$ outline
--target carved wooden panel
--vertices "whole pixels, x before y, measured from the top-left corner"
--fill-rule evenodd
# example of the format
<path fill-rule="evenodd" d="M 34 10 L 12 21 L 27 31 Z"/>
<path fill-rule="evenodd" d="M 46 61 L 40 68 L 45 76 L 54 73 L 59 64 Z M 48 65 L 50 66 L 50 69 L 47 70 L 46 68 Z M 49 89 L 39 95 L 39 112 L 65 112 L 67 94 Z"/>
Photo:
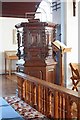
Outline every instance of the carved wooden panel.
<path fill-rule="evenodd" d="M 54 72 L 55 74 L 54 66 L 55 68 L 55 62 L 53 57 L 52 50 L 51 42 L 54 41 L 55 35 L 54 35 L 55 33 L 56 25 L 52 23 L 52 24 L 44 22 L 40 22 L 40 20 L 38 19 L 29 19 L 29 22 L 26 22 L 15 25 L 15 26 L 17 29 L 17 34 L 18 46 L 18 50 L 17 54 L 19 58 L 20 59 L 24 59 L 24 65 L 23 63 L 24 69 L 24 73 L 25 73 L 32 76 L 37 77 L 41 79 L 49 81 L 47 80 L 48 79 L 46 78 L 51 76 L 50 81 L 54 81 L 55 77 Z M 50 70 L 48 71 L 49 66 L 52 66 L 53 72 L 50 72 Z M 49 63 L 51 65 L 48 65 Z M 51 60 L 49 61 L 47 60 Z M 48 62 L 48 64 L 46 63 Z M 49 74 L 47 73 L 49 72 Z M 48 77 L 47 75 L 48 74 Z"/>

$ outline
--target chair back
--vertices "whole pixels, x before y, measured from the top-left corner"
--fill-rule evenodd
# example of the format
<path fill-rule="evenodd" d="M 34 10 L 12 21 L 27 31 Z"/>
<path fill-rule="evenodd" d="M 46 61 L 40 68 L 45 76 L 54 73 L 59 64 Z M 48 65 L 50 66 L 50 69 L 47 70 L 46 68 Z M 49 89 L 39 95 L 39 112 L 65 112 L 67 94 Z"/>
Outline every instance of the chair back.
<path fill-rule="evenodd" d="M 69 64 L 71 69 L 72 75 L 72 76 L 76 76 L 79 77 L 80 75 L 79 76 L 79 72 L 78 68 L 74 67 L 75 66 L 71 63 Z"/>

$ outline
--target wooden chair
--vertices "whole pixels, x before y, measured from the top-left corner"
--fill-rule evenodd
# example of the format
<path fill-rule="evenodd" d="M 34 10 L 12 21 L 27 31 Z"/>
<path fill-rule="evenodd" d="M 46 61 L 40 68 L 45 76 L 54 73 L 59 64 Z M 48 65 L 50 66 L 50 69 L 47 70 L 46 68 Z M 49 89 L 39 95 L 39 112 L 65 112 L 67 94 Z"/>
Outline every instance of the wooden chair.
<path fill-rule="evenodd" d="M 72 63 L 69 64 L 71 69 L 72 75 L 70 79 L 72 80 L 73 86 L 72 90 L 76 89 L 76 91 L 78 91 L 78 87 L 77 89 L 78 84 L 80 81 L 80 76 L 79 69 L 75 67 L 74 67 Z M 78 65 L 77 64 L 77 66 L 78 66 Z"/>

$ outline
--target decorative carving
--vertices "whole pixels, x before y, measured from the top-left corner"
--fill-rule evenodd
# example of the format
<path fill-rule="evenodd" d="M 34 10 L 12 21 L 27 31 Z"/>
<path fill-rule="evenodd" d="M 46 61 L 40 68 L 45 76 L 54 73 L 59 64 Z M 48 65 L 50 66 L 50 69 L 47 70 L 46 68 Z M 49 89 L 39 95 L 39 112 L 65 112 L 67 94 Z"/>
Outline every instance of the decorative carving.
<path fill-rule="evenodd" d="M 54 67 L 56 64 L 53 58 L 52 51 L 51 42 L 54 41 L 55 37 L 55 33 L 56 25 L 52 23 L 40 22 L 39 19 L 29 19 L 29 22 L 25 22 L 17 25 L 15 26 L 17 29 L 17 33 L 18 47 L 18 51 L 17 56 L 18 54 L 19 59 L 23 59 L 24 61 L 23 65 L 22 66 L 18 65 L 21 67 L 24 66 L 24 73 L 26 73 L 32 76 L 34 76 L 40 78 L 44 80 L 48 80 L 48 76 L 49 76 L 50 81 L 52 80 L 53 81 L 55 74 L 53 74 L 53 72 L 55 73 L 54 69 L 56 68 Z M 53 71 L 49 71 L 48 73 L 48 69 L 52 69 Z M 54 30 L 54 34 L 53 32 Z M 49 73 L 51 72 L 51 74 Z M 47 73 L 48 75 L 46 75 Z M 49 62 L 46 62 L 47 61 Z"/>
<path fill-rule="evenodd" d="M 18 47 L 18 51 L 17 56 L 18 54 L 19 59 L 23 57 L 24 57 L 25 60 L 31 59 L 33 58 L 44 59 L 49 55 L 48 53 L 50 44 L 49 46 L 49 44 L 50 40 L 49 42 L 49 32 L 51 31 L 46 28 L 47 26 L 48 28 L 48 23 L 44 22 L 41 22 L 38 20 L 39 21 L 35 20 L 29 20 L 29 23 L 22 23 L 15 26 L 18 29 L 17 33 Z M 54 41 L 55 37 L 55 28 L 56 28 L 54 24 L 53 23 L 52 29 L 53 27 L 52 31 L 53 29 L 53 38 L 50 38 L 51 39 L 53 39 Z M 19 30 L 20 29 L 22 30 Z"/>

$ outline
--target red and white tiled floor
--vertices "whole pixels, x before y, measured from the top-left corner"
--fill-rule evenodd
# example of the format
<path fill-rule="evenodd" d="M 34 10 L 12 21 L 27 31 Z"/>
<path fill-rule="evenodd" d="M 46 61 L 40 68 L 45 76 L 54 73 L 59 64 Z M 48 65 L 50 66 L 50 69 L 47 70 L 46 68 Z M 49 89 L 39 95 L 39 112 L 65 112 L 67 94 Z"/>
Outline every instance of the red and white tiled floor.
<path fill-rule="evenodd" d="M 42 114 L 35 109 L 33 108 L 29 105 L 23 101 L 19 98 L 15 96 L 10 96 L 12 97 L 7 97 L 3 98 L 16 110 L 25 120 L 50 120 L 48 119 Z"/>

